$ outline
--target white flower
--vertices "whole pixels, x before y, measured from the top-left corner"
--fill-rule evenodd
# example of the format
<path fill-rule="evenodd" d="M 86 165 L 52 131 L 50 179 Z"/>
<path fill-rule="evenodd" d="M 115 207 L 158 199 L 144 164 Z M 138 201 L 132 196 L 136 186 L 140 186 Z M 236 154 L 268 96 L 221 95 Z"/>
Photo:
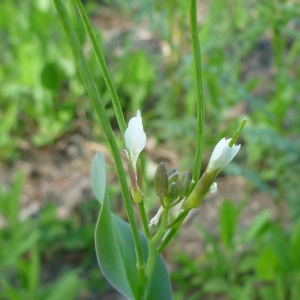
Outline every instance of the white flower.
<path fill-rule="evenodd" d="M 217 183 L 215 182 L 213 182 L 209 189 L 210 193 L 211 194 L 215 194 L 218 190 Z"/>
<path fill-rule="evenodd" d="M 153 227 L 151 226 L 156 225 L 158 224 L 164 209 L 161 205 L 156 215 L 150 220 L 149 227 Z"/>
<path fill-rule="evenodd" d="M 138 109 L 136 116 L 136 117 L 131 118 L 128 124 L 128 127 L 125 132 L 125 142 L 128 150 L 131 163 L 135 173 L 136 175 L 136 165 L 138 157 L 141 152 L 145 147 L 146 143 L 146 135 L 143 129 L 141 114 L 139 110 Z"/>
<path fill-rule="evenodd" d="M 212 173 L 217 172 L 217 173 L 221 172 L 224 167 L 231 162 L 231 160 L 235 157 L 239 150 L 241 146 L 242 145 L 234 145 L 231 147 L 228 145 L 231 139 L 228 139 L 222 138 L 215 147 L 212 154 L 206 171 L 209 173 Z"/>

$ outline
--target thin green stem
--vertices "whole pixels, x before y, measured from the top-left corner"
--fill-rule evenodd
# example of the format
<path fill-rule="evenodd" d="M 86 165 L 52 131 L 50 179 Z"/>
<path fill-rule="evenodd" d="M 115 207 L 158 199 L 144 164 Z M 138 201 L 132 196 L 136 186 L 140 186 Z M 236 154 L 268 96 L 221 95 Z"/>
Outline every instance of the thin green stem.
<path fill-rule="evenodd" d="M 182 218 L 171 228 L 165 237 L 162 242 L 157 249 L 158 253 L 160 254 L 164 249 L 170 241 L 177 231 L 180 226 L 183 222 L 185 218 Z"/>
<path fill-rule="evenodd" d="M 74 0 L 79 12 L 86 30 L 88 35 L 90 39 L 98 62 L 102 73 L 111 98 L 114 109 L 120 130 L 124 139 L 124 134 L 127 127 L 126 124 L 118 96 L 114 85 L 105 61 L 105 59 L 100 47 L 93 29 L 89 19 L 82 4 L 80 0 Z"/>
<path fill-rule="evenodd" d="M 163 237 L 167 230 L 167 225 L 169 217 L 169 212 L 171 207 L 166 207 L 163 212 L 161 220 L 160 228 L 159 229 L 152 239 L 152 241 L 151 242 L 156 245 L 159 243 L 159 242 Z"/>
<path fill-rule="evenodd" d="M 232 147 L 234 145 L 238 138 L 242 130 L 247 122 L 247 120 L 248 119 L 244 118 L 239 127 L 232 137 L 229 143 L 228 144 L 229 147 Z"/>
<path fill-rule="evenodd" d="M 195 71 L 196 88 L 197 106 L 197 121 L 196 144 L 195 162 L 194 164 L 193 175 L 192 177 L 195 182 L 197 182 L 200 176 L 202 156 L 204 144 L 204 124 L 205 112 L 203 91 L 202 82 L 201 52 L 200 45 L 198 29 L 197 20 L 197 0 L 190 0 L 190 30 L 193 52 Z"/>
<path fill-rule="evenodd" d="M 151 240 L 151 236 L 148 224 L 149 224 L 148 221 L 147 215 L 145 209 L 144 203 L 142 200 L 138 205 L 142 221 L 142 222 L 146 236 L 148 240 Z"/>
<path fill-rule="evenodd" d="M 156 234 L 148 244 L 148 250 L 149 252 L 147 261 L 145 269 L 146 283 L 145 281 L 144 292 L 144 296 L 143 300 L 147 296 L 154 269 L 158 259 L 159 253 L 157 249 L 157 245 L 158 243 L 163 237 L 166 232 L 166 228 L 168 220 L 169 210 L 169 208 L 166 208 L 163 213 L 161 221 L 160 227 Z"/>
<path fill-rule="evenodd" d="M 73 29 L 66 10 L 61 0 L 53 0 L 61 22 L 72 49 L 73 54 L 87 91 L 92 102 L 102 128 L 105 134 L 113 156 L 115 163 L 117 175 L 120 183 L 124 204 L 130 225 L 133 237 L 137 259 L 137 268 L 141 270 L 144 266 L 144 261 L 140 238 L 139 232 L 133 209 L 125 174 L 119 150 L 107 115 L 91 73 L 88 67 L 76 34 Z"/>
<path fill-rule="evenodd" d="M 187 209 L 187 210 L 181 212 L 174 221 L 167 225 L 166 229 L 169 229 L 176 225 L 181 219 L 185 219 L 185 218 L 188 214 L 190 210 L 191 209 Z"/>

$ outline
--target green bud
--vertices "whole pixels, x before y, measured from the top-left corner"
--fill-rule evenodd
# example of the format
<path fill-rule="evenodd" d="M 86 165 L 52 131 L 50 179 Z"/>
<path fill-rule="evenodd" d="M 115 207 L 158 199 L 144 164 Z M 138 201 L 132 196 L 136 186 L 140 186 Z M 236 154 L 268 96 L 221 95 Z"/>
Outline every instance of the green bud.
<path fill-rule="evenodd" d="M 170 168 L 167 173 L 168 177 L 169 177 L 173 174 L 177 172 L 178 171 L 174 168 Z"/>
<path fill-rule="evenodd" d="M 176 199 L 179 195 L 179 190 L 178 185 L 174 182 L 169 185 L 167 199 L 170 201 L 172 201 Z"/>
<path fill-rule="evenodd" d="M 170 172 L 171 174 L 169 175 L 168 173 L 168 178 L 169 184 L 170 184 L 177 181 L 179 177 L 179 173 L 178 171 L 174 169 L 170 169 L 169 171 L 172 170 L 172 172 Z M 175 172 L 173 172 L 173 170 L 175 170 Z"/>
<path fill-rule="evenodd" d="M 154 188 L 157 195 L 157 196 L 162 197 L 163 197 L 167 196 L 168 192 L 168 177 L 166 168 L 163 162 L 159 164 L 156 170 L 154 177 Z"/>
<path fill-rule="evenodd" d="M 184 172 L 184 173 L 181 180 L 180 189 L 180 198 L 183 198 L 187 196 L 188 194 L 189 189 L 191 182 L 192 179 L 190 173 L 188 172 Z"/>

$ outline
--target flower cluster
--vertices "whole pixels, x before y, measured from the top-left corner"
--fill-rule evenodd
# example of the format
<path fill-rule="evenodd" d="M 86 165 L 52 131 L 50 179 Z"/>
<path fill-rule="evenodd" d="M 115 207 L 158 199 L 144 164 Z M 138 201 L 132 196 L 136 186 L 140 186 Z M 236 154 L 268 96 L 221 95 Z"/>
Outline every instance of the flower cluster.
<path fill-rule="evenodd" d="M 208 192 L 213 193 L 217 193 L 217 184 L 215 181 L 216 176 L 229 164 L 236 155 L 240 149 L 241 145 L 234 145 L 241 128 L 237 132 L 233 139 L 221 139 L 215 147 L 213 151 L 206 170 L 194 188 L 192 188 L 193 183 L 189 173 L 185 172 L 182 177 L 180 185 L 176 184 L 180 173 L 173 168 L 167 171 L 163 163 L 158 165 L 154 178 L 154 189 L 161 202 L 161 206 L 157 214 L 150 222 L 150 226 L 158 224 L 161 215 L 166 207 L 174 209 L 177 213 L 189 210 L 199 206 Z M 127 130 L 125 132 L 125 141 L 127 149 L 127 154 L 129 162 L 129 171 L 131 182 L 131 191 L 134 202 L 139 203 L 142 199 L 143 195 L 140 189 L 141 181 L 139 169 L 138 158 L 141 152 L 145 148 L 146 142 L 146 135 L 143 128 L 141 114 L 138 109 L 136 116 L 130 119 Z"/>

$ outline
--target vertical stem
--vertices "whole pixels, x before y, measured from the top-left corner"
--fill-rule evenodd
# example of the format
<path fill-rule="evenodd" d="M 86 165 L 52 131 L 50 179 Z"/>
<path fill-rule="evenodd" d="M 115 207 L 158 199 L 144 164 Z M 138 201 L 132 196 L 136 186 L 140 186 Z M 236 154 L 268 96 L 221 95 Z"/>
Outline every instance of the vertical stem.
<path fill-rule="evenodd" d="M 205 114 L 203 90 L 202 84 L 201 57 L 201 53 L 199 37 L 197 23 L 197 0 L 190 0 L 190 30 L 193 52 L 195 71 L 196 88 L 197 106 L 197 122 L 196 143 L 196 147 L 195 160 L 193 172 L 193 179 L 196 183 L 200 176 L 202 156 L 203 151 L 204 135 L 204 122 Z"/>
<path fill-rule="evenodd" d="M 146 236 L 149 242 L 150 239 L 151 241 L 151 236 L 150 231 L 148 225 L 148 221 L 145 209 L 144 202 L 142 201 L 138 204 L 140 213 L 141 216 L 142 222 Z"/>
<path fill-rule="evenodd" d="M 72 49 L 74 58 L 77 64 L 87 91 L 92 102 L 102 128 L 105 134 L 115 162 L 116 170 L 120 184 L 125 208 L 128 218 L 134 242 L 137 259 L 137 267 L 139 270 L 144 268 L 144 261 L 140 238 L 138 226 L 135 218 L 125 173 L 118 147 L 107 115 L 92 75 L 88 67 L 76 34 L 72 26 L 65 8 L 61 0 L 53 0 L 61 22 Z M 137 274 L 141 274 L 140 270 Z"/>
<path fill-rule="evenodd" d="M 105 61 L 104 56 L 102 52 L 91 24 L 83 6 L 80 0 L 74 0 L 79 12 L 86 30 L 90 39 L 99 65 L 111 98 L 115 113 L 117 118 L 118 124 L 122 134 L 124 140 L 124 133 L 126 129 L 126 122 L 125 122 L 120 103 L 117 93 Z"/>
<path fill-rule="evenodd" d="M 146 265 L 145 270 L 146 281 L 144 287 L 144 298 L 142 299 L 146 299 L 148 292 L 153 273 L 154 269 L 156 265 L 159 254 L 157 247 L 158 242 L 162 239 L 166 231 L 166 229 L 168 221 L 168 217 L 170 208 L 166 208 L 163 213 L 159 230 L 156 234 L 148 244 L 148 251 L 149 251 Z"/>
<path fill-rule="evenodd" d="M 157 249 L 158 253 L 161 253 L 170 241 L 177 231 L 180 226 L 183 222 L 185 218 L 183 218 L 171 228 L 162 242 Z"/>

